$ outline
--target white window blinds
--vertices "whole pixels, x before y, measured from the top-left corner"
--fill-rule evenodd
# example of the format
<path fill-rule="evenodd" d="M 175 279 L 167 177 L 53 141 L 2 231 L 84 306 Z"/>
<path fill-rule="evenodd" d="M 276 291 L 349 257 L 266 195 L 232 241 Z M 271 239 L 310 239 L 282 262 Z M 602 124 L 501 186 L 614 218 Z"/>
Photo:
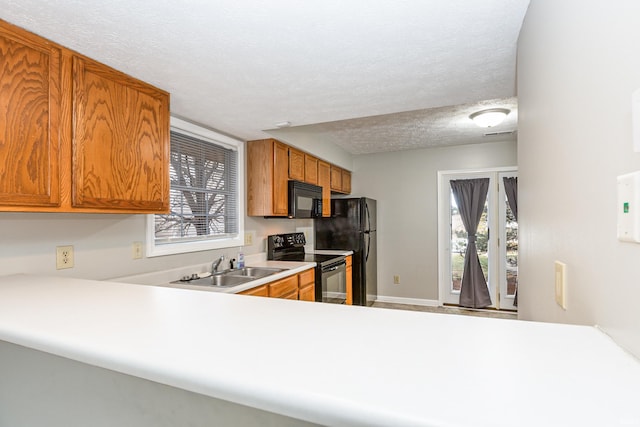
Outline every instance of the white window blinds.
<path fill-rule="evenodd" d="M 160 245 L 168 243 L 187 242 L 220 238 L 228 238 L 237 236 L 239 231 L 238 210 L 238 155 L 237 151 L 204 139 L 171 130 L 170 181 L 170 213 L 166 215 L 155 215 L 155 244 Z"/>

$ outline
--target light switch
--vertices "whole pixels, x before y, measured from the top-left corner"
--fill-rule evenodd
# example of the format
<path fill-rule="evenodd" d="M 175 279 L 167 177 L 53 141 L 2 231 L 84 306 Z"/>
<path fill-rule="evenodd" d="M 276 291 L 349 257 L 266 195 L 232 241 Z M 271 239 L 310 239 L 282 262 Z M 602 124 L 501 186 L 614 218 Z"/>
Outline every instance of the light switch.
<path fill-rule="evenodd" d="M 555 260 L 555 297 L 557 304 L 566 310 L 566 264 Z"/>
<path fill-rule="evenodd" d="M 628 174 L 617 176 L 617 238 L 622 241 L 633 242 L 640 242 L 640 171 Z"/>

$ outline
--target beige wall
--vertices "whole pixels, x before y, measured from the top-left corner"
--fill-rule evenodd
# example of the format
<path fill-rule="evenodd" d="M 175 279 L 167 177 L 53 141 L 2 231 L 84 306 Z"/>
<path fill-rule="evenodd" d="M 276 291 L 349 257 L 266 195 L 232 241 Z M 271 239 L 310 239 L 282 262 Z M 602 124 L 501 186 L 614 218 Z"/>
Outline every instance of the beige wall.
<path fill-rule="evenodd" d="M 316 156 L 324 160 L 351 171 L 353 167 L 353 156 L 342 148 L 332 143 L 328 143 L 324 135 L 311 132 L 305 127 L 301 126 L 268 131 L 272 137 Z"/>
<path fill-rule="evenodd" d="M 224 254 L 227 259 L 235 258 L 239 248 L 232 248 L 132 260 L 132 245 L 134 241 L 145 241 L 145 215 L 64 214 L 22 213 L 0 213 L 0 275 L 21 273 L 44 274 L 93 279 L 106 279 L 180 267 L 208 262 Z M 253 245 L 243 248 L 245 254 L 253 254 L 265 251 L 267 235 L 271 234 L 296 231 L 296 227 L 307 227 L 312 225 L 311 220 L 270 219 L 247 217 L 245 221 L 245 229 L 254 233 Z M 55 247 L 61 245 L 74 245 L 75 265 L 73 269 L 55 270 Z"/>
<path fill-rule="evenodd" d="M 437 172 L 441 170 L 462 170 L 516 165 L 516 141 L 438 148 L 356 156 L 354 162 L 353 196 L 368 196 L 378 201 L 378 292 L 380 296 L 433 300 L 438 300 L 437 271 Z M 393 284 L 393 275 L 400 275 L 400 285 Z"/>
<path fill-rule="evenodd" d="M 640 244 L 623 243 L 616 240 L 616 176 L 640 169 L 640 154 L 632 150 L 631 93 L 640 87 L 640 27 L 638 23 L 640 4 L 637 0 L 591 0 L 532 0 L 520 37 L 518 49 L 519 134 L 518 141 L 520 250 L 519 301 L 521 318 L 553 322 L 599 325 L 620 344 L 640 357 L 640 311 L 636 305 L 640 298 L 640 280 L 637 267 L 640 259 Z M 554 259 L 566 263 L 568 268 L 568 306 L 566 311 L 556 305 L 554 297 Z"/>

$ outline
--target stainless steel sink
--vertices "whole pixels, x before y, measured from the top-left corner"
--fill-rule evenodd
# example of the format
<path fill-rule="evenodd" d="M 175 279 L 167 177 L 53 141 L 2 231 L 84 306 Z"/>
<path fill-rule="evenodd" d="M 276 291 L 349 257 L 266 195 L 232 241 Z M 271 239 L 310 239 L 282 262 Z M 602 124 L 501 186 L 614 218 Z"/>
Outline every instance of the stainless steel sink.
<path fill-rule="evenodd" d="M 258 267 L 245 267 L 241 269 L 237 269 L 229 270 L 222 272 L 224 275 L 260 278 L 275 274 L 285 270 L 280 268 Z"/>
<path fill-rule="evenodd" d="M 236 286 L 245 283 L 264 277 L 281 272 L 287 269 L 263 267 L 245 267 L 241 269 L 231 269 L 218 272 L 209 277 L 199 278 L 186 278 L 182 280 L 172 282 L 172 283 L 201 286 L 228 287 Z"/>

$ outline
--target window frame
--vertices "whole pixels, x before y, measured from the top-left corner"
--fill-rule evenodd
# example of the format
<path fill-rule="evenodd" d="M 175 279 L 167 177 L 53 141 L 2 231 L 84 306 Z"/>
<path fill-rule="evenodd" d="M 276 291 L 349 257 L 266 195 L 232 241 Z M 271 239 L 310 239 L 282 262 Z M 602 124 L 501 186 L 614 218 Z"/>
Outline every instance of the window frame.
<path fill-rule="evenodd" d="M 155 237 L 155 214 L 148 214 L 146 220 L 146 257 L 152 257 L 186 253 L 244 246 L 244 231 L 245 187 L 244 179 L 245 173 L 244 142 L 227 136 L 176 117 L 170 116 L 170 126 L 172 131 L 190 136 L 233 150 L 237 152 L 237 211 L 238 235 L 231 237 L 216 237 L 195 241 L 176 242 L 156 244 Z"/>

